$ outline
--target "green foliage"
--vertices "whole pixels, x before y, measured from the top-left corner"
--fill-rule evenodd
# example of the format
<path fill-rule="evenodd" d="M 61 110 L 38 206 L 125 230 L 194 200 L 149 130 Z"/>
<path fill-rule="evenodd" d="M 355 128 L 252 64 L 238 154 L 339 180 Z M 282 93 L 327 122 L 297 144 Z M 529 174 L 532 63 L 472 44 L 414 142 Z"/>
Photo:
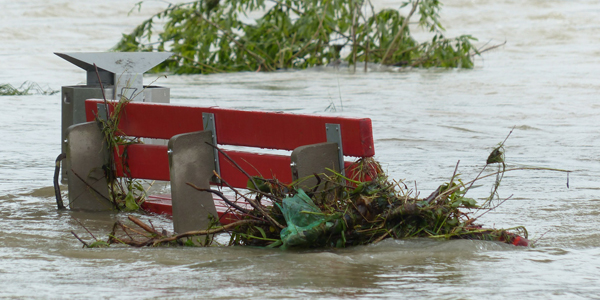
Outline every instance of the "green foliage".
<path fill-rule="evenodd" d="M 105 102 L 106 110 L 112 112 L 107 120 L 99 117 L 96 119 L 102 126 L 102 132 L 108 148 L 108 153 L 119 153 L 120 149 L 123 149 L 122 158 L 124 160 L 115 163 L 113 155 L 108 155 L 108 161 L 103 167 L 107 178 L 110 200 L 115 208 L 120 211 L 135 211 L 139 210 L 141 203 L 146 199 L 146 191 L 140 180 L 131 178 L 127 161 L 128 155 L 128 146 L 141 143 L 140 139 L 135 137 L 124 136 L 119 129 L 119 124 L 124 107 L 131 101 L 123 96 L 118 102 Z M 121 177 L 117 177 L 116 163 L 122 166 L 125 176 Z"/>
<path fill-rule="evenodd" d="M 378 63 L 386 65 L 417 67 L 473 68 L 473 55 L 480 53 L 470 43 L 476 39 L 469 35 L 448 39 L 443 36 L 444 29 L 439 19 L 440 0 L 409 0 L 401 5 L 412 8 L 410 13 L 403 17 L 398 9 L 386 9 L 376 12 L 368 0 L 202 0 L 175 5 L 170 4 L 168 8 L 141 23 L 129 34 L 124 34 L 120 42 L 113 49 L 117 51 L 172 51 L 176 55 L 154 70 L 172 72 L 180 74 L 246 71 L 268 71 L 291 68 L 305 68 L 345 61 L 351 64 L 362 63 Z M 433 34 L 431 41 L 417 42 L 411 35 L 408 24 L 415 11 L 419 17 L 418 25 Z M 253 21 L 249 21 L 249 14 L 264 13 Z"/>
<path fill-rule="evenodd" d="M 89 245 L 88 248 L 102 248 L 109 247 L 110 245 L 110 244 L 106 242 L 101 240 L 98 240 Z"/>
<path fill-rule="evenodd" d="M 338 248 L 375 243 L 386 238 L 404 238 L 425 237 L 445 239 L 480 239 L 500 241 L 511 243 L 516 234 L 505 230 L 485 229 L 472 223 L 478 218 L 470 217 L 471 209 L 476 212 L 481 210 L 475 199 L 465 197 L 471 183 L 465 184 L 455 173 L 450 182 L 442 185 L 428 198 L 422 200 L 410 196 L 412 192 L 401 182 L 391 182 L 379 168 L 377 163 L 369 159 L 363 159 L 356 164 L 360 170 L 367 166 L 373 166 L 377 170 L 376 174 L 370 173 L 368 179 L 358 173 L 354 180 L 331 170 L 331 175 L 319 174 L 322 180 L 316 186 L 309 189 L 300 189 L 295 185 L 302 183 L 301 179 L 289 186 L 270 180 L 263 179 L 260 184 L 269 183 L 270 197 L 274 204 L 268 213 L 287 227 L 278 230 L 267 222 L 260 225 L 254 224 L 241 225 L 232 230 L 230 245 L 247 245 L 268 247 L 293 248 Z M 256 218 L 262 215 L 255 211 L 248 213 Z M 248 187 L 259 194 L 253 185 Z"/>

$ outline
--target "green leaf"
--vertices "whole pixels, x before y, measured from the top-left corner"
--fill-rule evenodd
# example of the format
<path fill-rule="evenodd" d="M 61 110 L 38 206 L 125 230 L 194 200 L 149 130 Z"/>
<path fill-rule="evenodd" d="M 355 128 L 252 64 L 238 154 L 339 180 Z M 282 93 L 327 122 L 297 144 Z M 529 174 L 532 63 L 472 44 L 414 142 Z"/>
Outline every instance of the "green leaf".
<path fill-rule="evenodd" d="M 255 176 L 250 179 L 248 179 L 247 184 L 247 189 L 252 190 L 258 190 L 264 192 L 271 192 L 270 187 L 266 181 L 259 177 Z M 254 184 L 255 183 L 256 183 L 256 187 Z M 254 181 L 254 183 L 253 184 L 253 179 Z"/>
<path fill-rule="evenodd" d="M 281 240 L 276 240 L 278 241 L 275 241 L 267 246 L 265 247 L 268 248 L 274 248 L 279 246 L 283 244 Z"/>
<path fill-rule="evenodd" d="M 126 211 L 135 211 L 139 209 L 139 207 L 135 200 L 134 196 L 132 192 L 133 191 L 129 191 L 126 197 L 125 196 L 125 201 Z"/>
<path fill-rule="evenodd" d="M 88 246 L 90 248 L 101 248 L 108 247 L 111 245 L 106 242 L 101 240 L 97 240 Z"/>
<path fill-rule="evenodd" d="M 267 237 L 265 231 L 261 228 L 257 226 L 253 227 L 258 230 L 261 233 L 262 237 L 266 239 Z"/>

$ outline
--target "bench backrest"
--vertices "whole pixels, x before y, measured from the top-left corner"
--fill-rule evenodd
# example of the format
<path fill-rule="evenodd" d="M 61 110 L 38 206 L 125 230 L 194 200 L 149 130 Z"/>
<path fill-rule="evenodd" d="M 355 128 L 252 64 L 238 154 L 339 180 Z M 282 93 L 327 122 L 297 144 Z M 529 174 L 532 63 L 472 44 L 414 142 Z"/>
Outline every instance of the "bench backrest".
<path fill-rule="evenodd" d="M 119 128 L 124 135 L 145 138 L 168 139 L 178 134 L 204 130 L 202 113 L 210 113 L 214 115 L 216 136 L 218 145 L 229 145 L 271 149 L 292 150 L 300 146 L 327 142 L 325 124 L 339 124 L 340 128 L 343 152 L 344 156 L 363 157 L 370 157 L 374 155 L 374 149 L 371 122 L 369 118 L 353 118 L 303 115 L 287 113 L 246 111 L 217 108 L 182 106 L 166 104 L 131 102 L 123 107 Z M 127 153 L 127 162 L 130 176 L 134 178 L 169 181 L 169 162 L 166 146 L 141 144 L 128 146 Z M 250 152 L 230 150 L 225 152 L 251 175 L 258 175 L 268 178 L 274 177 L 283 182 L 290 183 L 292 179 L 290 168 L 290 157 L 286 155 L 262 154 Z M 221 177 L 234 187 L 246 187 L 248 178 L 238 170 L 220 154 L 219 161 Z M 86 100 L 86 117 L 88 121 L 93 121 L 98 112 L 98 104 L 104 104 L 104 100 Z M 117 166 L 118 175 L 123 177 L 123 167 L 119 162 Z M 118 162 L 122 159 L 114 159 Z"/>

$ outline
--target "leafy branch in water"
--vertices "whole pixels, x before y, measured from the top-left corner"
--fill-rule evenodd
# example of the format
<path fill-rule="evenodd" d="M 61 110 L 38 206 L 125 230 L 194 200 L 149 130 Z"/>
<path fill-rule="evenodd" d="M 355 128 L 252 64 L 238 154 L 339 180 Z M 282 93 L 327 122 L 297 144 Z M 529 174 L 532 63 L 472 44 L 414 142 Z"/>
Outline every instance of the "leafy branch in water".
<path fill-rule="evenodd" d="M 345 61 L 354 66 L 359 63 L 372 63 L 405 67 L 418 67 L 473 68 L 473 55 L 479 55 L 480 51 L 470 43 L 476 39 L 468 34 L 449 39 L 444 36 L 444 28 L 439 20 L 440 0 L 408 0 L 397 9 L 385 9 L 375 12 L 370 0 L 266 0 L 201 0 L 174 5 L 170 3 L 167 8 L 141 23 L 129 34 L 124 34 L 119 43 L 113 49 L 117 51 L 171 51 L 176 54 L 169 60 L 158 66 L 155 70 L 181 74 L 194 73 L 210 73 L 244 71 L 268 71 L 291 68 L 305 68 Z M 418 26 L 432 34 L 431 41 L 419 42 L 411 35 L 409 23 L 414 14 L 419 17 Z M 399 11 L 404 7 L 411 7 L 410 13 L 404 17 Z M 254 20 L 247 18 L 251 14 L 263 14 Z M 143 1 L 135 5 L 140 8 Z"/>

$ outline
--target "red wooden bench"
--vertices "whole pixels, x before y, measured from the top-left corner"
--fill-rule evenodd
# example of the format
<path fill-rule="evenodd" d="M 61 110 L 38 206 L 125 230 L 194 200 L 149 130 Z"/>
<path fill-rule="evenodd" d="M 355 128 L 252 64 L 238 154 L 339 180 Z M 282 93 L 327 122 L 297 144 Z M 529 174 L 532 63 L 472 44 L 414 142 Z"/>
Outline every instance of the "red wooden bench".
<path fill-rule="evenodd" d="M 237 188 L 245 188 L 249 179 L 213 147 L 208 144 L 239 146 L 293 151 L 291 155 L 269 154 L 243 150 L 224 150 L 227 154 L 252 176 L 258 175 L 268 178 L 275 178 L 285 183 L 316 173 L 321 173 L 327 168 L 342 170 L 352 163 L 343 161 L 343 156 L 370 157 L 374 154 L 371 120 L 366 118 L 353 118 L 303 115 L 287 113 L 246 111 L 209 107 L 197 107 L 135 102 L 127 103 L 122 112 L 119 127 L 123 135 L 146 138 L 169 139 L 169 145 L 136 144 L 128 146 L 126 159 L 115 157 L 118 175 L 142 179 L 171 181 L 171 197 L 150 196 L 143 207 L 147 210 L 158 213 L 172 213 L 176 232 L 201 229 L 206 223 L 207 213 L 220 216 L 222 224 L 235 220 L 236 216 L 225 214 L 226 209 L 207 192 L 200 192 L 185 184 L 189 182 L 201 187 L 209 187 L 209 181 L 214 183 L 213 170 L 219 173 L 223 180 Z M 102 154 L 102 138 L 98 126 L 94 121 L 97 114 L 102 115 L 105 106 L 103 100 L 86 100 L 86 117 L 89 122 L 70 127 L 68 131 L 67 164 L 70 205 L 71 209 L 106 210 L 107 206 L 101 194 L 106 191 L 106 181 L 100 168 L 106 161 L 106 153 Z M 128 165 L 124 169 L 123 160 Z"/>

